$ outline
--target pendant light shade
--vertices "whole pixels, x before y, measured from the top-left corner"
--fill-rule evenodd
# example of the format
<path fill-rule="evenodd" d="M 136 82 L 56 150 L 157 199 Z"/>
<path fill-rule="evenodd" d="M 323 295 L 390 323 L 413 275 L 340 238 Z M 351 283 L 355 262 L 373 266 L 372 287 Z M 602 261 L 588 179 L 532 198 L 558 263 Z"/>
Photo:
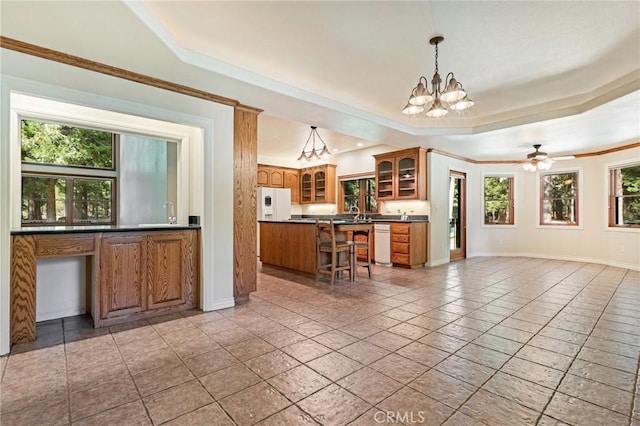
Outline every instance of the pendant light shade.
<path fill-rule="evenodd" d="M 427 77 L 421 76 L 417 84 L 412 91 L 407 105 L 402 110 L 402 114 L 413 116 L 421 113 L 426 110 L 426 115 L 431 118 L 439 118 L 443 117 L 451 110 L 458 112 L 464 112 L 470 109 L 475 103 L 468 95 L 460 82 L 456 80 L 453 73 L 448 73 L 444 83 L 444 90 L 440 90 L 443 82 L 439 74 L 438 63 L 438 46 L 445 38 L 441 36 L 435 36 L 430 39 L 430 44 L 435 46 L 435 71 L 431 81 L 431 91 L 427 90 L 428 84 Z"/>
<path fill-rule="evenodd" d="M 327 159 L 332 155 L 326 144 L 320 136 L 317 131 L 317 126 L 310 126 L 311 130 L 310 134 L 304 146 L 300 155 L 297 160 L 303 162 L 317 161 L 321 159 Z M 311 141 L 311 149 L 306 149 L 309 145 Z M 319 142 L 316 148 L 316 137 Z"/>

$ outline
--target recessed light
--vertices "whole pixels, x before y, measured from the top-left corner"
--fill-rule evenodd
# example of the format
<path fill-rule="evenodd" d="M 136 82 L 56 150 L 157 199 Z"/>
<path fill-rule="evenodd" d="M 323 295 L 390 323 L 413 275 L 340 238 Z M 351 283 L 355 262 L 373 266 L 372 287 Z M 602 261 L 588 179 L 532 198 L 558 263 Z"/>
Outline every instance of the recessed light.
<path fill-rule="evenodd" d="M 356 146 L 360 147 L 363 146 L 363 143 L 361 142 L 356 144 L 358 145 Z"/>
<path fill-rule="evenodd" d="M 340 150 L 337 148 L 333 148 L 332 150 L 333 152 L 337 152 Z"/>

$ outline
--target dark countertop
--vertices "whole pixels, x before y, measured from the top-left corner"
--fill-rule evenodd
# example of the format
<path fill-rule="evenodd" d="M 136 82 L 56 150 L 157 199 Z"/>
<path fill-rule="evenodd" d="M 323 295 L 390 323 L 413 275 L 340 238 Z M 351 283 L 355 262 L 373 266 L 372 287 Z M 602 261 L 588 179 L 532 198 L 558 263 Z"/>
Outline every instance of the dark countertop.
<path fill-rule="evenodd" d="M 359 221 L 355 222 L 352 220 L 336 219 L 332 222 L 335 224 L 363 224 L 390 223 L 426 223 L 430 222 L 426 219 L 411 219 L 407 220 L 391 219 L 375 219 L 364 221 Z M 315 219 L 289 219 L 291 220 L 273 221 L 261 220 L 258 222 L 273 223 L 298 224 L 306 224 L 310 225 L 315 224 Z M 319 219 L 322 221 L 328 221 L 328 219 Z"/>
<path fill-rule="evenodd" d="M 138 232 L 176 230 L 195 229 L 200 229 L 200 225 L 186 225 L 178 224 L 174 225 L 166 224 L 149 224 L 147 225 L 101 225 L 79 226 L 38 226 L 17 228 L 10 231 L 11 235 L 51 234 L 78 233 L 116 232 L 130 232 L 134 231 Z"/>

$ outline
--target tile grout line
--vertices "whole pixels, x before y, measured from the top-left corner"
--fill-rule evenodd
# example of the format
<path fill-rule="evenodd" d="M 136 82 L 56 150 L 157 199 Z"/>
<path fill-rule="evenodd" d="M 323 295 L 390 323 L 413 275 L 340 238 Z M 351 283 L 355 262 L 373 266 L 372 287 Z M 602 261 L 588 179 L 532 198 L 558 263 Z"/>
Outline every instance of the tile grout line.
<path fill-rule="evenodd" d="M 532 303 L 536 301 L 538 297 L 539 297 L 557 285 L 561 283 L 561 280 L 529 302 L 522 306 L 516 310 L 510 315 L 499 322 L 500 323 L 495 324 L 488 330 L 483 332 L 478 337 L 473 340 L 469 341 L 464 340 L 465 344 L 454 352 L 450 354 L 448 351 L 448 356 L 433 366 L 428 369 L 427 371 L 434 369 L 440 364 L 448 359 L 453 355 L 457 356 L 468 361 L 483 367 L 490 368 L 496 371 L 479 386 L 477 386 L 466 381 L 455 377 L 445 372 L 441 372 L 440 370 L 435 370 L 455 379 L 471 385 L 476 388 L 464 401 L 463 403 L 458 406 L 458 408 L 453 409 L 453 412 L 445 419 L 443 423 L 445 423 L 458 412 L 464 415 L 465 414 L 458 410 L 465 404 L 490 380 L 499 372 L 501 368 L 513 358 L 515 357 L 515 353 L 513 354 L 504 354 L 509 355 L 508 359 L 504 361 L 498 369 L 493 368 L 469 359 L 456 355 L 459 351 L 470 345 L 473 341 L 482 336 L 488 333 L 489 330 L 490 330 L 512 316 L 512 315 L 525 308 Z M 479 311 L 483 307 L 499 299 L 512 293 L 525 286 L 525 283 L 516 288 L 500 296 L 495 298 L 490 302 L 488 302 L 479 307 L 474 309 L 467 314 L 463 315 L 456 319 L 432 331 L 432 332 L 436 332 L 440 329 L 445 327 L 448 325 L 453 324 L 461 318 L 465 317 L 470 314 Z M 452 301 L 439 306 L 433 309 L 438 309 L 442 306 L 449 304 L 461 299 L 467 300 L 460 297 Z M 523 347 L 532 339 L 538 334 L 534 333 L 525 343 L 519 342 L 516 343 L 521 343 Z M 486 288 L 503 281 L 508 278 L 504 278 L 496 283 L 488 285 L 482 288 Z M 464 328 L 469 328 L 472 330 L 479 331 L 466 326 L 458 325 Z M 543 327 L 551 321 L 556 316 L 554 315 Z M 503 398 L 508 400 L 514 402 L 500 395 L 496 395 L 500 398 Z M 491 350 L 496 350 L 491 348 L 485 348 Z M 572 300 L 573 298 L 566 303 L 568 304 Z M 559 269 L 562 265 L 558 266 Z M 448 337 L 454 337 L 453 335 Z M 424 395 L 430 398 L 428 395 Z M 463 340 L 458 338 L 456 337 L 459 340 Z M 484 348 L 486 347 L 479 345 Z M 578 295 L 576 294 L 574 298 Z M 512 340 L 508 339 L 504 338 L 507 340 Z M 504 352 L 496 351 L 502 353 Z M 489 391 L 487 392 L 494 393 Z M 440 350 L 442 349 L 436 348 Z"/>
<path fill-rule="evenodd" d="M 544 324 L 542 326 L 536 333 L 532 333 L 532 335 L 526 342 L 522 343 L 523 342 L 517 342 L 522 344 L 521 348 L 513 354 L 509 354 L 509 358 L 504 362 L 502 364 L 498 369 L 495 369 L 495 372 L 479 386 L 477 388 L 472 394 L 470 394 L 468 398 L 451 414 L 447 420 L 451 417 L 463 406 L 489 381 L 499 372 L 500 372 L 502 367 L 508 363 L 511 359 L 516 358 L 516 354 L 524 347 L 533 339 L 538 335 L 539 331 L 545 327 L 559 315 L 561 311 L 579 295 L 588 285 L 587 283 L 584 287 L 563 305 L 563 308 L 555 314 Z M 525 308 L 536 301 L 540 297 L 549 291 L 562 283 L 566 278 L 570 276 L 582 268 L 578 268 L 569 274 L 537 296 L 529 302 L 522 306 L 507 317 L 492 327 L 493 328 L 512 316 L 513 315 Z M 554 392 L 548 400 L 543 409 L 540 413 L 536 421 L 536 425 L 544 414 L 544 411 L 548 405 L 555 394 L 555 389 Z M 499 299 L 512 293 L 525 286 L 524 284 L 512 290 L 504 295 L 493 300 Z M 516 403 L 530 409 L 530 408 L 523 405 L 518 402 L 511 400 L 500 395 L 494 393 L 489 390 L 485 390 L 501 398 L 503 398 Z M 454 355 L 474 341 L 469 341 L 454 353 L 452 354 Z M 478 338 L 488 333 L 492 329 L 489 329 L 481 334 Z M 483 364 L 480 364 L 476 362 L 471 360 L 467 360 L 476 364 L 487 367 Z M 481 308 L 478 308 L 473 311 L 469 312 L 472 313 L 477 311 Z M 547 365 L 535 363 L 537 364 L 549 368 Z M 562 378 L 556 387 L 556 390 L 559 385 L 562 381 Z M 558 268 L 562 267 L 564 265 L 559 265 Z M 529 381 L 525 379 L 521 380 Z M 526 320 L 525 320 L 527 322 L 531 322 Z M 510 338 L 506 340 L 511 340 Z M 436 366 L 440 364 L 439 362 Z M 487 368 L 492 368 L 491 366 Z M 468 383 L 463 380 L 463 382 Z M 531 411 L 536 411 L 535 409 Z M 591 282 L 594 279 L 592 278 Z M 536 323 L 534 324 L 541 325 Z M 460 358 L 467 359 L 462 357 Z M 488 304 L 492 302 L 486 303 Z M 444 362 L 446 360 L 440 362 Z M 444 373 L 448 375 L 450 374 Z M 460 412 L 463 414 L 465 413 Z M 492 348 L 487 348 L 490 349 Z M 567 370 L 568 372 L 568 367 Z M 564 374 L 563 377 L 564 379 Z"/>
<path fill-rule="evenodd" d="M 611 293 L 607 302 L 591 329 L 584 342 L 580 346 L 579 351 L 573 356 L 571 361 L 565 370 L 560 380 L 553 391 L 550 398 L 549 398 L 535 424 L 538 425 L 544 415 L 549 405 L 557 393 L 560 386 L 569 372 L 572 366 L 587 342 L 607 308 L 611 302 L 625 277 L 621 277 L 615 288 Z M 594 280 L 598 276 L 607 268 L 605 267 L 594 277 L 589 282 L 584 288 L 569 301 L 565 307 L 586 289 Z M 569 396 L 611 411 L 615 412 L 599 405 L 585 401 L 580 398 L 571 396 Z M 546 415 L 555 419 L 555 417 L 546 414 Z M 556 420 L 561 421 L 563 420 L 556 419 Z"/>
<path fill-rule="evenodd" d="M 63 344 L 63 348 L 65 367 L 65 373 L 67 393 L 68 420 L 69 424 L 72 424 L 71 415 L 72 415 L 71 406 L 71 387 L 69 381 L 69 372 L 67 356 L 67 352 L 66 331 L 64 325 L 64 320 L 63 318 L 61 324 L 62 330 Z"/>
<path fill-rule="evenodd" d="M 632 395 L 629 419 L 628 426 L 632 426 L 634 419 L 634 414 L 636 410 L 640 409 L 640 407 L 636 407 L 636 401 L 639 397 L 640 387 L 640 356 L 638 356 L 638 360 L 636 368 L 635 377 L 635 382 L 634 391 Z M 628 270 L 625 274 L 625 276 L 629 274 Z"/>

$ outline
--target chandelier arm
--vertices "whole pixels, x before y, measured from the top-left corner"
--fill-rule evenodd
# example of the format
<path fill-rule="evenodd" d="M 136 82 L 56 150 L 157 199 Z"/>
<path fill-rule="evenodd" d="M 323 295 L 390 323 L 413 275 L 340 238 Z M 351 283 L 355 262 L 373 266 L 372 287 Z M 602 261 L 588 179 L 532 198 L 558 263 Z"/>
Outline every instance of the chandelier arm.
<path fill-rule="evenodd" d="M 449 83 L 451 78 L 455 78 L 453 72 L 449 72 L 446 77 L 445 80 L 445 87 L 447 87 L 448 83 Z"/>
<path fill-rule="evenodd" d="M 310 140 L 311 140 L 313 133 L 313 131 L 312 131 L 309 136 L 304 146 L 302 151 L 305 152 Z"/>

